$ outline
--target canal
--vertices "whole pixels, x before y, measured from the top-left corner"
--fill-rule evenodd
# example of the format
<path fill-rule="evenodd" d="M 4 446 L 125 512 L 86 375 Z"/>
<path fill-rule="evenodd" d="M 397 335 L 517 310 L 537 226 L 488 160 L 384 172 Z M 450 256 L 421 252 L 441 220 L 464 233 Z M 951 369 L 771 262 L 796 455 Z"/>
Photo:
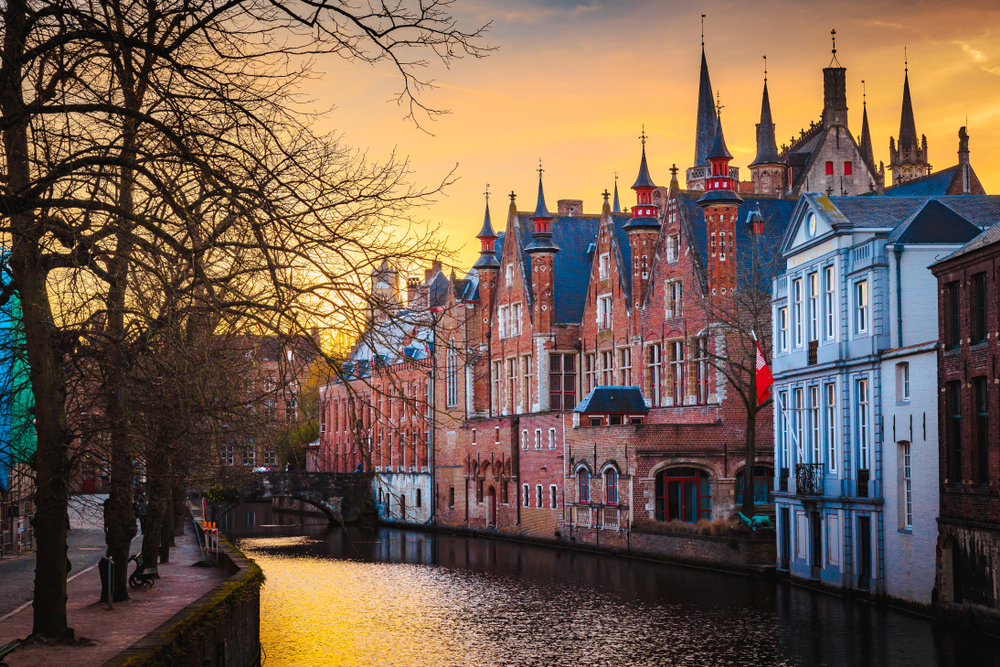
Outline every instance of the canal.
<path fill-rule="evenodd" d="M 261 635 L 266 667 L 387 666 L 641 665 L 926 666 L 1000 665 L 1000 642 L 910 615 L 770 581 L 615 557 L 526 545 L 500 540 L 380 528 L 328 528 L 325 520 L 293 513 L 272 513 L 269 503 L 239 506 L 220 523 L 227 535 L 260 564 L 267 578 L 261 601 Z"/>

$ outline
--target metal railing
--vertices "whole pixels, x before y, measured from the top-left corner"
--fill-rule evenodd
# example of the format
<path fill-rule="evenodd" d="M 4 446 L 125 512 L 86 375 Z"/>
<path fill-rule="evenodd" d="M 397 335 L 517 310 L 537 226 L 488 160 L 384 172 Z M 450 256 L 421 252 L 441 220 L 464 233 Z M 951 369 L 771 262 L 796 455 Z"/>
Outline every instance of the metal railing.
<path fill-rule="evenodd" d="M 868 497 L 869 493 L 869 489 L 870 471 L 867 469 L 857 469 L 857 497 Z"/>
<path fill-rule="evenodd" d="M 817 496 L 822 495 L 824 490 L 823 485 L 825 466 L 823 463 L 809 463 L 803 464 L 796 464 L 796 494 L 802 496 Z"/>

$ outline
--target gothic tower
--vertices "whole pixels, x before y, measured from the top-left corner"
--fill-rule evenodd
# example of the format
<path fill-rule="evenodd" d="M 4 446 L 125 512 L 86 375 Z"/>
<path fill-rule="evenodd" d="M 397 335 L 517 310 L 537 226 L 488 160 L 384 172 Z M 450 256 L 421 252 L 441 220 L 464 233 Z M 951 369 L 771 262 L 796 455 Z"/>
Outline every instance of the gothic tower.
<path fill-rule="evenodd" d="M 772 120 L 767 83 L 767 78 L 765 74 L 760 121 L 756 126 L 757 132 L 757 151 L 756 156 L 749 166 L 754 194 L 782 195 L 785 188 L 784 182 L 785 164 L 779 157 L 775 137 L 775 127 Z"/>
<path fill-rule="evenodd" d="M 632 187 L 636 194 L 636 205 L 632 207 L 630 220 L 622 227 L 628 234 L 631 251 L 632 263 L 631 292 L 634 305 L 637 309 L 641 305 L 648 281 L 651 261 L 660 227 L 659 218 L 659 207 L 653 202 L 653 192 L 657 188 L 649 174 L 645 152 L 646 135 L 643 130 L 642 139 L 642 153 L 638 176 Z"/>
<path fill-rule="evenodd" d="M 498 237 L 492 227 L 487 193 L 486 208 L 483 225 L 477 237 L 481 242 L 481 254 L 473 268 L 477 271 L 479 283 L 478 290 L 479 304 L 474 311 L 477 316 L 470 330 L 470 342 L 478 342 L 481 352 L 487 360 L 487 368 L 476 372 L 478 379 L 473 394 L 473 409 L 475 413 L 485 415 L 489 412 L 491 387 L 488 378 L 488 366 L 493 303 L 497 288 L 500 265 L 495 253 L 495 242 Z M 515 199 L 512 191 L 511 196 L 510 215 L 516 215 Z"/>
<path fill-rule="evenodd" d="M 925 136 L 921 136 L 921 143 L 918 145 L 909 86 L 908 81 L 908 66 L 904 75 L 904 85 L 899 136 L 898 141 L 890 136 L 890 167 L 893 185 L 931 174 L 931 167 L 927 160 L 927 145 Z"/>
<path fill-rule="evenodd" d="M 399 281 L 398 272 L 390 267 L 387 260 L 383 259 L 380 267 L 371 271 L 371 287 L 372 301 L 368 306 L 368 322 L 371 324 L 375 322 L 384 323 L 400 306 Z"/>
<path fill-rule="evenodd" d="M 536 333 L 547 334 L 551 332 L 554 321 L 554 258 L 559 249 L 551 240 L 553 235 L 549 228 L 553 217 L 548 211 L 544 199 L 541 168 L 539 168 L 539 182 L 536 209 L 531 217 L 533 224 L 532 242 L 523 250 L 531 256 L 531 277 L 534 294 L 534 329 Z"/>
<path fill-rule="evenodd" d="M 730 174 L 729 166 L 732 156 L 726 146 L 720 117 L 715 132 L 715 143 L 708 156 L 711 166 L 711 174 L 706 183 L 706 192 L 696 201 L 704 211 L 709 253 L 708 264 L 708 287 L 711 295 L 724 295 L 731 292 L 736 286 L 736 269 L 734 251 L 735 232 L 738 208 L 744 201 L 735 191 L 735 181 Z"/>

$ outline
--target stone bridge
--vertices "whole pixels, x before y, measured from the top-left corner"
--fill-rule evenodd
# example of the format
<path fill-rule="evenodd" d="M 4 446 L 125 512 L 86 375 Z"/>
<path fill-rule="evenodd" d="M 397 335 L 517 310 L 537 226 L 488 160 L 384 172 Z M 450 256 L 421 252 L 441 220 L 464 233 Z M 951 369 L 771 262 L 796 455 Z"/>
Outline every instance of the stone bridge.
<path fill-rule="evenodd" d="M 332 473 L 290 471 L 278 472 L 254 473 L 244 486 L 238 498 L 216 506 L 217 518 L 242 503 L 279 498 L 289 498 L 313 506 L 323 512 L 332 524 L 348 523 L 359 520 L 363 515 L 375 516 L 375 508 L 372 493 L 373 473 Z"/>

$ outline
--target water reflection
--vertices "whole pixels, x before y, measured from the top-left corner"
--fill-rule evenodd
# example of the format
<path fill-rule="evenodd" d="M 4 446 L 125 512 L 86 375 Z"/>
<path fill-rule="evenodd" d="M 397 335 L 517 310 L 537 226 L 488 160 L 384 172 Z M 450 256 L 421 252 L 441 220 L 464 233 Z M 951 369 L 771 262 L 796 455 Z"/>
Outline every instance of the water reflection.
<path fill-rule="evenodd" d="M 1000 642 L 956 631 L 926 620 L 772 582 L 620 558 L 544 548 L 497 540 L 384 529 L 328 529 L 324 518 L 272 513 L 267 505 L 237 507 L 222 524 L 225 531 L 261 564 L 268 578 L 261 602 L 262 638 L 268 666 L 385 665 L 827 665 L 832 666 L 925 665 L 1000 665 Z"/>

